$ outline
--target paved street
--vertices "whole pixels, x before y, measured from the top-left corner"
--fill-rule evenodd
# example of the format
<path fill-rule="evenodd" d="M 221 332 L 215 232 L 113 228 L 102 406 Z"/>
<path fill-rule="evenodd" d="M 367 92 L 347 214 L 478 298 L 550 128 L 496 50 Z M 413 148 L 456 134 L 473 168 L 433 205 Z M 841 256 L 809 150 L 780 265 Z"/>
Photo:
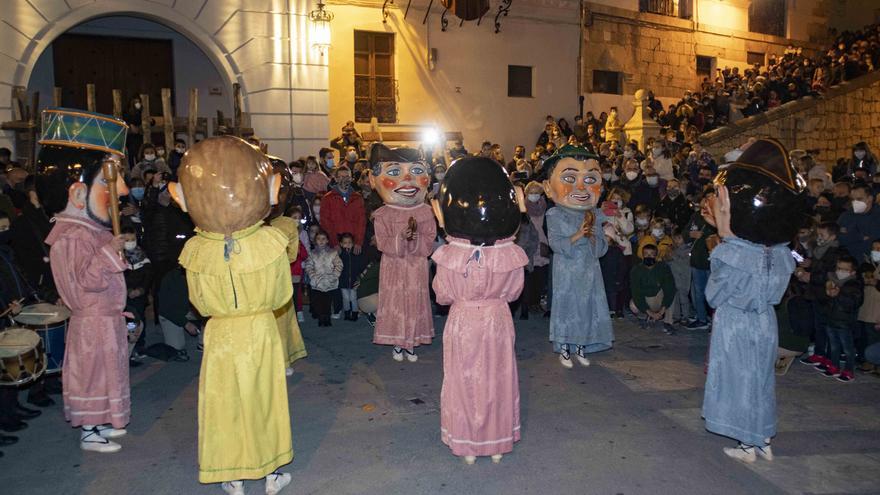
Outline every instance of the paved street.
<path fill-rule="evenodd" d="M 517 321 L 517 344 L 522 400 L 522 440 L 499 466 L 482 457 L 475 466 L 465 466 L 439 440 L 439 398 L 442 375 L 441 339 L 420 351 L 417 364 L 393 362 L 390 348 L 371 345 L 371 330 L 365 320 L 353 323 L 334 320 L 332 328 L 319 328 L 311 320 L 302 327 L 310 356 L 297 364 L 289 385 L 295 459 L 288 468 L 294 481 L 284 494 L 683 494 L 880 493 L 880 378 L 858 374 L 855 383 L 841 384 L 797 363 L 778 382 L 779 434 L 773 445 L 777 460 L 747 466 L 726 458 L 720 450 L 734 442 L 705 432 L 700 416 L 707 334 L 681 332 L 673 336 L 641 329 L 629 322 L 615 323 L 617 335 L 614 350 L 593 356 L 593 367 L 562 369 L 546 340 L 548 320 Z M 4 449 L 6 456 L 0 460 L 0 494 L 221 494 L 220 488 L 197 483 L 196 412 L 199 354 L 191 350 L 194 359 L 187 363 L 149 361 L 132 372 L 133 413 L 128 436 L 121 439 L 123 450 L 117 454 L 84 453 L 77 448 L 77 433 L 63 422 L 60 404 L 48 409 L 20 434 L 20 444 Z M 247 494 L 263 494 L 262 482 L 246 483 Z M 147 339 L 155 343 L 160 336 L 154 331 Z M 439 335 L 444 320 L 436 320 Z"/>

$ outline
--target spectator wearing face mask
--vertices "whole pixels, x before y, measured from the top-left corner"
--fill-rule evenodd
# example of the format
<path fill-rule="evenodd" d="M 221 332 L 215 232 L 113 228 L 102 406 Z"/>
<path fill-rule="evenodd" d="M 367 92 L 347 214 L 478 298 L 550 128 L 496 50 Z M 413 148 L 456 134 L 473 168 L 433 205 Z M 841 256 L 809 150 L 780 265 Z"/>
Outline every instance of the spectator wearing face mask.
<path fill-rule="evenodd" d="M 693 213 L 693 206 L 687 199 L 681 190 L 681 182 L 677 179 L 673 179 L 667 182 L 665 194 L 660 199 L 655 210 L 655 214 L 660 217 L 669 219 L 673 226 L 683 229 L 686 227 Z"/>
<path fill-rule="evenodd" d="M 360 254 L 364 241 L 366 222 L 366 216 L 364 202 L 362 196 L 352 188 L 351 171 L 346 167 L 339 167 L 336 171 L 335 178 L 336 184 L 323 196 L 319 210 L 314 212 L 319 219 L 322 230 L 327 232 L 330 246 L 335 248 L 338 244 L 340 234 L 344 232 L 351 233 L 354 241 L 353 250 L 354 254 Z"/>
<path fill-rule="evenodd" d="M 296 160 L 289 163 L 292 182 L 289 193 L 291 207 L 299 207 L 301 218 L 305 220 L 305 225 L 311 224 L 313 216 L 309 199 L 304 188 L 304 173 L 305 165 L 302 160 Z"/>
<path fill-rule="evenodd" d="M 834 271 L 828 275 L 824 291 L 820 296 L 820 306 L 824 319 L 829 351 L 827 361 L 816 368 L 827 377 L 834 377 L 843 382 L 854 381 L 854 370 L 856 354 L 853 337 L 853 328 L 857 321 L 858 311 L 863 302 L 864 292 L 861 279 L 857 273 L 857 262 L 853 257 L 846 255 L 839 258 Z M 841 353 L 845 353 L 846 361 L 842 359 Z"/>
<path fill-rule="evenodd" d="M 717 237 L 717 229 L 706 218 L 711 216 L 708 205 L 712 204 L 715 196 L 714 191 L 708 190 L 703 196 L 689 224 L 687 229 L 689 238 L 692 242 L 690 262 L 691 270 L 691 300 L 695 313 L 695 319 L 685 327 L 690 330 L 704 330 L 709 328 L 709 317 L 705 292 L 710 273 L 709 248 L 710 239 Z"/>
<path fill-rule="evenodd" d="M 642 179 L 631 187 L 631 192 L 632 196 L 630 202 L 631 205 L 641 204 L 646 205 L 653 213 L 660 201 L 661 196 L 665 193 L 666 185 L 666 181 L 660 178 L 656 171 L 649 165 L 644 171 Z"/>
<path fill-rule="evenodd" d="M 317 160 L 313 157 L 308 157 L 305 162 L 305 168 L 303 176 L 303 184 L 302 188 L 306 196 L 309 200 L 323 195 L 327 190 L 330 183 L 330 179 L 327 174 L 323 171 Z M 331 166 L 333 163 L 333 153 L 330 149 L 329 154 L 325 154 L 325 161 L 329 159 Z"/>
<path fill-rule="evenodd" d="M 618 173 L 619 179 L 617 185 L 632 194 L 636 186 L 640 183 L 642 178 L 641 174 L 641 170 L 638 163 L 634 158 L 624 161 L 622 170 Z M 631 202 L 630 205 L 632 207 Z"/>
<path fill-rule="evenodd" d="M 126 155 L 130 158 L 126 168 L 130 170 L 135 166 L 136 160 L 140 157 L 139 153 L 143 144 L 143 137 L 141 129 L 142 123 L 142 105 L 139 97 L 135 96 L 130 99 L 127 110 L 123 114 L 123 119 L 129 127 L 126 137 Z"/>
<path fill-rule="evenodd" d="M 665 220 L 656 216 L 650 222 L 650 229 L 646 231 L 639 240 L 636 252 L 636 256 L 640 259 L 644 258 L 643 250 L 645 246 L 650 245 L 654 246 L 656 250 L 655 256 L 658 260 L 667 261 L 671 258 L 674 247 L 672 239 L 666 232 Z"/>
<path fill-rule="evenodd" d="M 675 168 L 672 159 L 672 154 L 665 140 L 656 140 L 651 149 L 651 153 L 641 164 L 641 169 L 646 170 L 649 166 L 654 169 L 661 179 L 668 180 L 675 178 Z"/>
<path fill-rule="evenodd" d="M 179 138 L 174 140 L 174 149 L 169 154 L 167 162 L 172 174 L 176 176 L 183 156 L 186 152 L 187 148 L 186 142 L 182 139 Z"/>
<path fill-rule="evenodd" d="M 842 214 L 838 220 L 840 228 L 840 234 L 839 238 L 842 246 L 848 251 L 850 255 L 858 259 L 863 259 L 870 251 L 871 244 L 873 240 L 880 237 L 880 209 L 875 206 L 871 189 L 867 184 L 859 183 L 852 188 L 850 194 L 850 208 Z"/>
<path fill-rule="evenodd" d="M 853 145 L 851 158 L 847 161 L 840 163 L 832 169 L 832 179 L 836 182 L 847 176 L 852 176 L 856 169 L 867 169 L 869 176 L 877 172 L 877 160 L 866 142 L 860 142 Z"/>
<path fill-rule="evenodd" d="M 345 149 L 344 164 L 350 168 L 350 169 L 355 170 L 357 163 L 360 157 L 357 148 L 350 146 Z"/>
<path fill-rule="evenodd" d="M 630 284 L 632 295 L 630 306 L 631 311 L 641 320 L 651 323 L 662 320 L 664 331 L 668 334 L 673 333 L 673 315 L 672 306 L 676 293 L 675 281 L 671 270 L 666 263 L 658 258 L 658 247 L 652 244 L 645 244 L 643 248 L 643 257 L 640 264 L 635 265 L 630 272 Z"/>
<path fill-rule="evenodd" d="M 687 189 L 687 194 L 691 196 L 698 196 L 702 195 L 705 188 L 711 184 L 714 177 L 714 174 L 711 168 L 707 166 L 702 166 L 699 170 L 695 180 L 692 179 L 689 183 Z"/>
<path fill-rule="evenodd" d="M 136 232 L 133 226 L 122 227 L 122 236 L 125 242 L 123 254 L 128 267 L 124 273 L 127 295 L 126 308 L 135 314 L 136 320 L 145 321 L 145 312 L 147 304 L 147 296 L 152 285 L 152 265 L 144 250 L 138 244 Z M 136 345 L 136 351 L 143 351 L 145 342 L 144 332 Z"/>
<path fill-rule="evenodd" d="M 171 175 L 171 170 L 163 159 L 158 157 L 155 146 L 146 142 L 142 147 L 139 154 L 140 159 L 131 172 L 131 178 L 136 179 L 144 180 L 144 172 L 147 170 L 153 170 L 157 172 L 162 172 Z"/>
<path fill-rule="evenodd" d="M 537 237 L 537 242 L 534 246 L 534 251 L 528 253 L 532 269 L 527 272 L 521 299 L 522 309 L 527 316 L 529 309 L 540 310 L 539 303 L 546 287 L 551 253 L 548 240 L 544 228 L 544 222 L 547 205 L 543 192 L 543 186 L 538 182 L 534 181 L 525 186 L 526 200 L 526 215 L 534 233 Z"/>
<path fill-rule="evenodd" d="M 330 148 L 320 148 L 317 161 L 322 171 L 329 176 L 332 174 L 337 165 L 336 158 L 336 152 Z"/>

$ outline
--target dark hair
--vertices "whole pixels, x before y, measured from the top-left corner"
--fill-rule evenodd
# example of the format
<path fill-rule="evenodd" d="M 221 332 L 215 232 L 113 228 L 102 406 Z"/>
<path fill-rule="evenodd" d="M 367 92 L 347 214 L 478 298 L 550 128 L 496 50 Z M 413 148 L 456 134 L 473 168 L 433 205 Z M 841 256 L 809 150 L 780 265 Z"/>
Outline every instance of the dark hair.
<path fill-rule="evenodd" d="M 319 157 L 324 158 L 327 153 L 331 153 L 335 152 L 335 150 L 331 148 L 321 148 L 319 151 Z"/>
<path fill-rule="evenodd" d="M 851 187 L 850 192 L 857 190 L 861 190 L 867 196 L 873 197 L 872 188 L 863 182 L 859 182 Z"/>
<path fill-rule="evenodd" d="M 294 160 L 289 163 L 289 167 L 292 168 L 299 168 L 304 170 L 305 168 L 305 164 L 303 160 Z"/>
<path fill-rule="evenodd" d="M 315 236 L 316 240 L 318 236 L 322 235 L 329 240 L 329 236 L 327 232 L 325 230 L 321 229 L 319 229 L 315 234 Z"/>
<path fill-rule="evenodd" d="M 302 208 L 298 205 L 291 205 L 286 212 L 286 216 L 291 216 L 295 213 L 299 213 L 302 217 L 303 213 L 303 212 Z"/>
<path fill-rule="evenodd" d="M 11 156 L 11 150 L 8 148 L 4 147 L 0 147 L 0 156 L 12 157 Z"/>
<path fill-rule="evenodd" d="M 674 226 L 671 231 L 671 237 L 682 236 L 684 236 L 684 232 L 682 228 L 678 226 Z"/>
<path fill-rule="evenodd" d="M 174 143 L 175 145 L 179 143 L 184 145 L 185 146 L 186 146 L 186 142 L 184 139 L 180 138 L 176 138 L 174 141 Z"/>
<path fill-rule="evenodd" d="M 861 273 L 872 273 L 875 271 L 875 267 L 872 263 L 868 263 L 866 262 L 861 264 L 858 268 L 858 272 Z"/>
<path fill-rule="evenodd" d="M 123 226 L 122 225 L 121 232 L 123 234 L 136 234 L 136 231 L 133 225 L 128 224 Z"/>
<path fill-rule="evenodd" d="M 649 244 L 644 245 L 642 248 L 642 252 L 644 255 L 644 251 L 649 250 L 651 250 L 655 252 L 655 253 L 659 253 L 659 250 L 657 246 L 649 243 Z"/>
<path fill-rule="evenodd" d="M 11 222 L 11 219 L 9 215 L 4 211 L 0 211 L 0 219 L 9 219 Z"/>
<path fill-rule="evenodd" d="M 854 270 L 858 267 L 858 263 L 855 258 L 847 254 L 842 254 L 838 259 L 838 263 L 842 262 L 844 263 L 848 263 L 852 268 Z"/>
<path fill-rule="evenodd" d="M 351 174 L 352 172 L 350 168 L 344 165 L 343 166 L 337 167 L 334 171 L 334 176 L 338 176 L 339 173 L 345 171 Z"/>
<path fill-rule="evenodd" d="M 344 232 L 338 235 L 338 237 L 339 242 L 340 242 L 346 239 L 350 239 L 353 241 L 354 239 L 352 234 L 348 232 Z"/>

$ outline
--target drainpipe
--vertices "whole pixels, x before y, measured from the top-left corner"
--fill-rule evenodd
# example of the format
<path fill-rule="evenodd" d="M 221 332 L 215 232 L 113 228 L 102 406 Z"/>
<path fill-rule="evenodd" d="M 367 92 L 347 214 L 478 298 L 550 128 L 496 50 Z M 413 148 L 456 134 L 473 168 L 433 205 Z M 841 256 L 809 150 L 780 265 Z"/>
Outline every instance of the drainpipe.
<path fill-rule="evenodd" d="M 583 108 L 584 98 L 582 89 L 583 85 L 582 81 L 583 77 L 583 54 L 584 32 L 584 0 L 579 0 L 579 12 L 578 49 L 577 72 L 578 115 L 583 115 Z"/>

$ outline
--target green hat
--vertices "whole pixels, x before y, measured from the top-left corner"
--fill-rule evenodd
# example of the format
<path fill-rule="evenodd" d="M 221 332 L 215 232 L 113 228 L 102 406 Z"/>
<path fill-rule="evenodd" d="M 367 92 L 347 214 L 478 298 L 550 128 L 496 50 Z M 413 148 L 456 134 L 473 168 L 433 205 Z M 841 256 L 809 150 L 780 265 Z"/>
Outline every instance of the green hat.
<path fill-rule="evenodd" d="M 599 156 L 593 152 L 581 146 L 567 144 L 558 149 L 543 162 L 543 172 L 545 179 L 549 179 L 557 163 L 563 158 L 573 158 L 580 161 L 585 161 L 590 159 L 599 160 Z"/>

